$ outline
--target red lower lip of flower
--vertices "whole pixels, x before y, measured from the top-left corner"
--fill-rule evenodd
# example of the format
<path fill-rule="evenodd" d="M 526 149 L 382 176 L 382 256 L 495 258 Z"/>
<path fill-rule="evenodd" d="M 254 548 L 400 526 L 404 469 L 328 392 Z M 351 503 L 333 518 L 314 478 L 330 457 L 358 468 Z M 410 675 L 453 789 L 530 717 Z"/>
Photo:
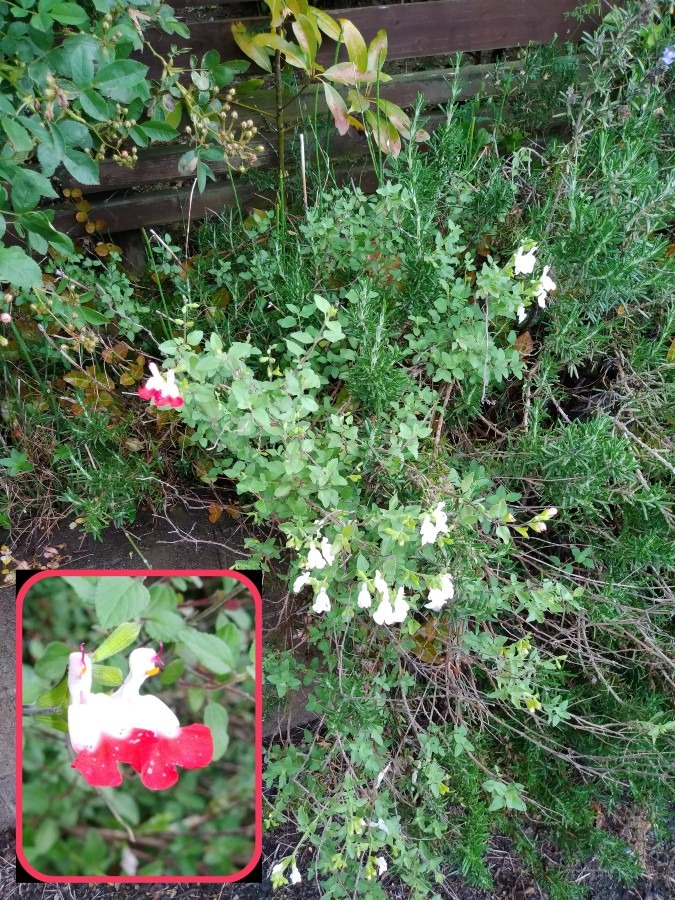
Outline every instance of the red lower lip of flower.
<path fill-rule="evenodd" d="M 161 392 L 155 389 L 149 389 L 145 387 L 139 387 L 137 392 L 140 397 L 145 400 L 149 400 L 153 399 L 157 402 L 158 399 L 162 397 Z"/>
<path fill-rule="evenodd" d="M 117 764 L 121 762 L 131 765 L 141 776 L 141 780 L 145 787 L 152 790 L 162 790 L 172 787 L 178 780 L 177 766 L 189 769 L 206 767 L 213 758 L 214 749 L 211 731 L 206 725 L 195 724 L 181 728 L 175 737 L 163 737 L 144 729 L 134 729 L 124 738 L 115 738 L 103 735 L 95 751 L 81 751 L 72 764 L 91 786 L 119 786 L 122 782 L 122 776 Z"/>
<path fill-rule="evenodd" d="M 159 396 L 155 396 L 155 402 L 158 407 L 165 406 L 170 406 L 174 408 L 180 408 L 184 403 L 183 398 L 179 397 L 171 397 L 159 394 Z"/>

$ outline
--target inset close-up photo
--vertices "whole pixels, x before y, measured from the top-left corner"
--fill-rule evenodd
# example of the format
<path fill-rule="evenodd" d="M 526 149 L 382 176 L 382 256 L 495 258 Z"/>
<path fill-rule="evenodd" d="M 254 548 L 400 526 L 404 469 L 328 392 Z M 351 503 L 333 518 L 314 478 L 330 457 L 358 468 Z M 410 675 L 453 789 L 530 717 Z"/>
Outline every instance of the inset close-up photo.
<path fill-rule="evenodd" d="M 32 578 L 19 596 L 20 628 L 17 660 L 22 662 L 21 727 L 18 731 L 18 858 L 30 875 L 44 880 L 67 879 L 237 880 L 252 871 L 260 854 L 260 791 L 259 616 L 260 598 L 249 579 L 236 573 L 157 572 L 122 573 L 46 573 Z"/>

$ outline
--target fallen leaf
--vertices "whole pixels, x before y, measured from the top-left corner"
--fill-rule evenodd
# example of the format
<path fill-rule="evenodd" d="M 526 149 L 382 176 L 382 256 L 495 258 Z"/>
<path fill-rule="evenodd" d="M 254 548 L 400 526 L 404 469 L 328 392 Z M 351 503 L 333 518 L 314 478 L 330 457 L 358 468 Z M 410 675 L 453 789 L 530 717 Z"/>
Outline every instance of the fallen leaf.
<path fill-rule="evenodd" d="M 222 515 L 223 511 L 223 507 L 217 504 L 213 503 L 209 506 L 209 521 L 213 524 L 217 522 Z"/>
<path fill-rule="evenodd" d="M 514 343 L 514 347 L 519 353 L 521 358 L 524 358 L 532 353 L 534 345 L 533 340 L 529 331 L 526 331 L 518 336 Z"/>

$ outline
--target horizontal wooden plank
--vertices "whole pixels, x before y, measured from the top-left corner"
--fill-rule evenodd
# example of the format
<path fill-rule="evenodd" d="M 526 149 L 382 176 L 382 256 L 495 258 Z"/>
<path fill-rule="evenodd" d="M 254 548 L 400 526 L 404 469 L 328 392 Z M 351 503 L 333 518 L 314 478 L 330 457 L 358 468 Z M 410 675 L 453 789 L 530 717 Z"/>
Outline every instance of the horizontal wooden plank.
<path fill-rule="evenodd" d="M 87 196 L 101 192 L 186 180 L 178 171 L 178 160 L 187 148 L 174 145 L 169 145 L 140 152 L 137 165 L 132 169 L 119 166 L 111 160 L 102 163 L 100 168 L 101 184 L 92 186 L 81 185 L 64 170 L 59 171 L 59 180 L 64 187 L 80 187 Z M 454 70 L 442 69 L 398 75 L 380 88 L 380 96 L 405 108 L 413 105 L 419 94 L 423 95 L 429 108 L 449 102 L 454 75 Z M 495 94 L 493 78 L 494 64 L 463 67 L 460 76 L 461 90 L 460 99 L 469 99 L 482 91 L 484 95 Z M 285 114 L 287 123 L 314 114 L 315 98 L 318 92 L 317 108 L 320 115 L 328 111 L 322 87 L 312 86 L 287 106 Z M 257 166 L 264 167 L 271 165 L 276 158 L 275 135 L 267 133 L 260 137 L 265 150 L 258 157 Z M 273 110 L 275 101 L 273 91 L 260 91 L 251 98 L 251 104 L 263 110 Z M 221 174 L 229 171 L 228 163 L 210 163 L 216 173 Z M 240 161 L 234 158 L 231 163 L 235 169 Z M 258 124 L 262 124 L 262 117 L 258 117 Z M 341 91 L 346 95 L 346 88 Z"/>
<path fill-rule="evenodd" d="M 221 181 L 215 184 L 209 184 L 201 195 L 191 185 L 144 193 L 131 193 L 125 196 L 93 203 L 89 214 L 90 220 L 101 219 L 106 221 L 108 231 L 113 234 L 120 231 L 193 221 L 218 213 L 225 207 L 235 205 L 235 191 L 231 184 Z M 364 136 L 353 129 L 346 135 L 332 137 L 330 147 L 331 157 L 336 164 L 335 171 L 345 171 L 338 162 L 352 156 L 360 157 L 362 161 L 351 165 L 348 170 L 354 174 L 368 167 L 367 144 Z M 58 207 L 54 221 L 55 227 L 75 237 L 85 234 L 83 225 L 75 221 L 75 210 L 71 207 Z M 247 179 L 243 178 L 236 181 L 236 196 L 240 204 L 260 205 L 266 199 Z M 446 117 L 438 112 L 430 120 L 427 127 L 433 131 Z M 314 157 L 308 153 L 309 161 Z"/>
<path fill-rule="evenodd" d="M 565 15 L 577 7 L 578 0 L 452 0 L 427 0 L 423 2 L 330 11 L 334 18 L 349 18 L 369 42 L 380 28 L 388 33 L 388 61 L 448 54 L 460 51 L 491 50 L 525 45 L 530 42 L 546 43 L 556 35 L 563 40 L 573 40 L 594 24 L 590 19 L 582 25 Z M 223 59 L 241 58 L 242 54 L 232 37 L 231 29 L 234 19 L 217 19 L 213 21 L 195 21 L 190 24 L 191 34 L 188 42 L 191 52 L 200 55 L 211 49 L 217 49 Z M 175 36 L 156 32 L 150 35 L 151 42 L 160 53 L 165 54 L 176 41 Z M 327 39 L 319 52 L 319 61 L 326 66 L 333 63 L 335 44 Z M 269 19 L 261 17 L 243 20 L 247 26 L 264 30 Z M 152 77 L 156 77 L 159 71 L 156 58 L 149 54 L 143 60 L 149 65 Z M 185 57 L 175 57 L 180 64 L 187 64 Z M 343 47 L 341 58 L 346 58 Z"/>

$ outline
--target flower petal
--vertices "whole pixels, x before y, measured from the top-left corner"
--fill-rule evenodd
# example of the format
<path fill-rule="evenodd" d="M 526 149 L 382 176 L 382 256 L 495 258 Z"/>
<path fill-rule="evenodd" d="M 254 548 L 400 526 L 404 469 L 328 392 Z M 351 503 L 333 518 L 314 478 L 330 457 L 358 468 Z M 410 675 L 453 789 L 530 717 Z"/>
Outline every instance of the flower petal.
<path fill-rule="evenodd" d="M 96 749 L 92 751 L 88 750 L 81 751 L 71 765 L 82 774 L 85 779 L 91 786 L 102 787 L 116 787 L 122 784 L 122 775 L 118 767 L 113 748 L 115 743 L 110 739 L 103 738 Z"/>

